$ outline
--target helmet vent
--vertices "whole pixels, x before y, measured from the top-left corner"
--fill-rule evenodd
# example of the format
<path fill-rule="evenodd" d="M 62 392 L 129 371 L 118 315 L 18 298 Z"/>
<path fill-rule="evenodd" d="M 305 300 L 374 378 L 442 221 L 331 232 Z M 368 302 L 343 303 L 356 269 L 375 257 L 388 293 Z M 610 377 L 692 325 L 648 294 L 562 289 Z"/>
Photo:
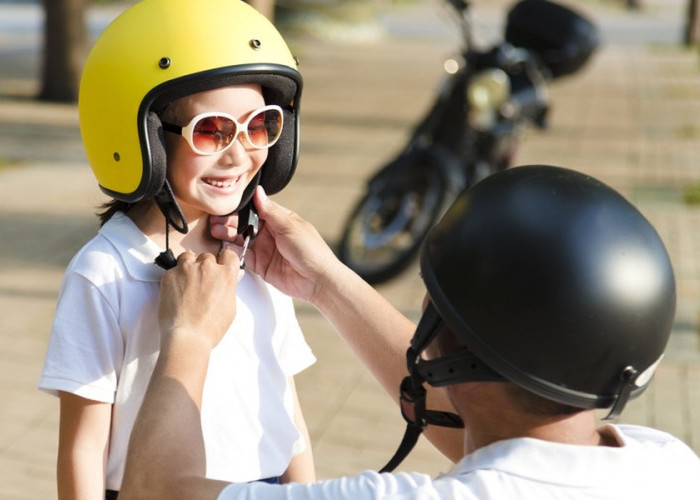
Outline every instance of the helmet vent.
<path fill-rule="evenodd" d="M 120 156 L 118 152 L 115 152 L 114 151 L 113 156 L 115 162 L 119 162 L 120 160 Z"/>
<path fill-rule="evenodd" d="M 254 50 L 258 50 L 260 49 L 262 44 L 261 44 L 260 40 L 256 39 L 251 39 L 249 42 L 250 47 Z"/>
<path fill-rule="evenodd" d="M 166 69 L 170 67 L 171 63 L 171 59 L 167 57 L 161 57 L 158 64 L 161 69 Z"/>

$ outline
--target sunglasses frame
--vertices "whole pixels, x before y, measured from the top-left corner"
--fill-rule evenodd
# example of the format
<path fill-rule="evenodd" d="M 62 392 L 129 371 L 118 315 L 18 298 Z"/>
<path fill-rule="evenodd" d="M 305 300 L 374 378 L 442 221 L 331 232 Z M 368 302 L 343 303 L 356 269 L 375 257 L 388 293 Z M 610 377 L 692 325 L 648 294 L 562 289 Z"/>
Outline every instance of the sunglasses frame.
<path fill-rule="evenodd" d="M 267 105 L 252 111 L 247 119 L 242 123 L 238 122 L 235 117 L 227 113 L 214 111 L 201 113 L 195 116 L 184 126 L 180 126 L 162 121 L 163 130 L 180 135 L 186 140 L 192 150 L 197 154 L 207 156 L 222 153 L 231 147 L 238 139 L 241 133 L 243 133 L 249 146 L 255 149 L 267 149 L 274 145 L 280 138 L 284 124 L 284 114 L 281 106 L 274 105 Z M 195 146 L 193 134 L 195 125 L 201 120 L 210 117 L 220 117 L 232 120 L 236 127 L 234 137 L 225 147 L 217 151 L 209 152 L 201 151 Z M 280 118 L 279 132 L 274 139 L 263 146 L 258 146 L 251 141 L 248 131 L 248 127 L 252 119 L 262 113 L 271 110 L 278 111 Z"/>

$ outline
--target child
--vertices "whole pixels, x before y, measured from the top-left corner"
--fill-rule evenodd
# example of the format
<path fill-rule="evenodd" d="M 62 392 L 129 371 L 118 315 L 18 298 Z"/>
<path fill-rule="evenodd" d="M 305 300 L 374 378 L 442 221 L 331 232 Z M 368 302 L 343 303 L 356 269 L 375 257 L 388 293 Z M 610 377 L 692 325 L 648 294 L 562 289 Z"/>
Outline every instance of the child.
<path fill-rule="evenodd" d="M 60 395 L 58 486 L 60 498 L 105 498 L 114 498 L 121 485 L 127 443 L 159 350 L 157 308 L 160 277 L 176 255 L 186 250 L 216 252 L 220 244 L 209 237 L 208 215 L 225 215 L 245 208 L 259 183 L 269 192 L 280 191 L 292 176 L 296 162 L 301 77 L 282 37 L 263 16 L 239 0 L 142 0 L 119 16 L 98 39 L 84 68 L 79 105 L 81 130 L 89 161 L 103 191 L 115 198 L 101 215 L 102 229 L 71 261 L 63 282 L 39 388 Z M 202 411 L 202 425 L 206 441 L 207 477 L 237 482 L 258 480 L 307 482 L 315 479 L 308 436 L 295 391 L 293 376 L 315 361 L 301 333 L 290 299 L 247 271 L 238 286 L 235 322 L 210 359 Z"/>

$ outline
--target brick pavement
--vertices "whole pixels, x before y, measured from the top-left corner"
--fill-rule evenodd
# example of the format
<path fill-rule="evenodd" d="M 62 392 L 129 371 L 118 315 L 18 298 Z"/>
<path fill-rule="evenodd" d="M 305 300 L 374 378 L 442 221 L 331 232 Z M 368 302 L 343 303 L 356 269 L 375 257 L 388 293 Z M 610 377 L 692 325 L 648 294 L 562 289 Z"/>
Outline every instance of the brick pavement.
<path fill-rule="evenodd" d="M 671 46 L 610 42 L 581 74 L 552 86 L 553 113 L 550 131 L 526 133 L 517 163 L 548 163 L 580 169 L 606 181 L 630 197 L 655 224 L 669 248 L 677 274 L 679 303 L 678 315 L 667 357 L 648 392 L 629 405 L 622 421 L 654 426 L 675 433 L 700 453 L 700 347 L 698 325 L 700 302 L 700 207 L 683 203 L 684 189 L 700 182 L 696 161 L 700 140 L 700 77 L 697 53 Z M 19 76 L 4 80 L 0 69 L 0 227 L 0 392 L 0 499 L 55 498 L 54 466 L 57 429 L 57 401 L 35 390 L 62 271 L 70 257 L 96 230 L 95 206 L 102 200 L 80 150 L 75 106 L 41 104 L 22 98 L 36 86 L 36 79 Z M 356 43 L 296 39 L 291 42 L 301 61 L 306 84 L 303 106 L 302 160 L 292 185 L 276 198 L 312 221 L 331 244 L 338 239 L 341 223 L 362 188 L 363 180 L 400 147 L 410 126 L 427 106 L 441 73 L 441 59 L 454 49 L 453 37 L 432 34 L 411 38 L 388 37 Z M 313 443 L 320 478 L 382 466 L 397 446 L 404 426 L 395 407 L 314 309 L 299 303 L 297 314 L 320 361 L 297 380 Z M 409 317 L 417 317 L 423 292 L 415 265 L 400 277 L 379 289 Z M 586 2 L 592 16 L 607 26 L 636 15 L 634 22 L 654 23 L 671 0 L 649 0 L 646 14 L 628 13 L 610 4 Z M 423 441 L 402 467 L 435 473 L 449 469 L 448 462 Z M 398 20 L 432 15 L 432 9 L 416 6 L 395 14 Z M 483 15 L 496 17 L 492 5 Z"/>

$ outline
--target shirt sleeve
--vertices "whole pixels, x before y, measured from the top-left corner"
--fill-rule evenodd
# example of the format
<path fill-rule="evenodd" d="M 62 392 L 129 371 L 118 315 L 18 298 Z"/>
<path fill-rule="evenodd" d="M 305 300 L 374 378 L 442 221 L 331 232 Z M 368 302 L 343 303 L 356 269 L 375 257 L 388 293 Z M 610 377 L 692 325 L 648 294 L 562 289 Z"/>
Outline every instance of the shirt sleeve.
<path fill-rule="evenodd" d="M 476 500 L 456 478 L 441 479 L 435 482 L 429 475 L 418 473 L 399 473 L 395 474 L 385 473 L 381 474 L 373 471 L 366 471 L 355 476 L 332 479 L 310 484 L 291 483 L 282 485 L 275 485 L 258 482 L 230 485 L 220 492 L 217 500 L 238 500 L 264 498 L 268 500 L 329 500 L 397 499 L 417 498 L 424 499 L 464 498 L 466 500 Z"/>
<path fill-rule="evenodd" d="M 294 376 L 315 363 L 316 359 L 304 336 L 296 315 L 292 299 L 272 287 L 270 287 L 278 318 L 277 322 L 278 328 L 275 341 L 275 350 L 282 369 L 287 376 Z"/>
<path fill-rule="evenodd" d="M 117 317 L 114 309 L 100 289 L 82 275 L 69 271 L 62 284 L 39 386 L 41 390 L 55 395 L 59 391 L 69 392 L 88 399 L 113 404 L 119 371 L 122 361 L 124 348 Z"/>

